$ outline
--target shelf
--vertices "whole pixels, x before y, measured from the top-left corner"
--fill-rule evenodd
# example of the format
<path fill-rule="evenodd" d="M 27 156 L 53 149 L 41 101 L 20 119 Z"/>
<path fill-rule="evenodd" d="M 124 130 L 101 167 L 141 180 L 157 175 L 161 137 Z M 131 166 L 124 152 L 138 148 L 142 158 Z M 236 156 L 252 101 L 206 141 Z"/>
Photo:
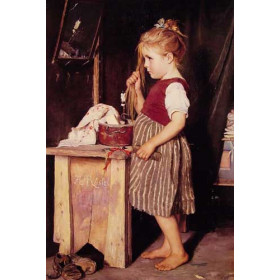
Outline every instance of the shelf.
<path fill-rule="evenodd" d="M 217 186 L 229 186 L 233 187 L 234 185 L 234 180 L 230 179 L 221 179 L 220 177 L 220 179 L 212 185 Z"/>

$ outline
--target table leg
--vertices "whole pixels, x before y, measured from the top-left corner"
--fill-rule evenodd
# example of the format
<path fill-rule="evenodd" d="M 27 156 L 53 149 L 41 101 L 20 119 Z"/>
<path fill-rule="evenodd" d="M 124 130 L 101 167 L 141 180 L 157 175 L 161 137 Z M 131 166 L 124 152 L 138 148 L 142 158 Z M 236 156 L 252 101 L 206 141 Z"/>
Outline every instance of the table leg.
<path fill-rule="evenodd" d="M 130 209 L 127 203 L 127 191 L 128 186 L 126 183 L 126 162 L 123 160 L 119 160 L 111 159 L 111 177 L 109 189 L 110 202 L 109 206 L 108 221 L 105 250 L 104 255 L 104 259 L 110 266 L 124 268 L 130 263 L 131 259 L 131 245 L 130 232 L 130 228 L 131 224 L 127 221 L 130 219 Z"/>
<path fill-rule="evenodd" d="M 72 241 L 71 220 L 72 214 L 71 216 L 70 191 L 71 193 L 70 184 L 70 158 L 66 156 L 55 156 L 55 178 L 54 201 L 54 235 L 53 239 L 55 243 L 60 243 L 59 252 L 63 254 L 68 254 L 72 253 Z"/>

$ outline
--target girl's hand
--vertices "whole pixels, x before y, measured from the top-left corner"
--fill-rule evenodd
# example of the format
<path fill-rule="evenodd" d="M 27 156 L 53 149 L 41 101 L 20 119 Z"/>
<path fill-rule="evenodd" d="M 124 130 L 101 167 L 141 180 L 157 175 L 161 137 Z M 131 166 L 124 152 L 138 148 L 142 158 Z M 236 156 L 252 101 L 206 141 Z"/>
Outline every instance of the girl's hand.
<path fill-rule="evenodd" d="M 132 86 L 130 85 L 134 85 L 136 93 L 137 91 L 141 91 L 141 83 L 140 72 L 138 71 L 134 71 L 131 76 L 127 79 L 126 83 L 127 87 Z"/>
<path fill-rule="evenodd" d="M 144 160 L 148 160 L 148 159 L 155 150 L 156 146 L 155 146 L 150 142 L 149 141 L 147 142 L 141 146 L 137 152 L 136 151 L 136 155 L 140 158 Z"/>

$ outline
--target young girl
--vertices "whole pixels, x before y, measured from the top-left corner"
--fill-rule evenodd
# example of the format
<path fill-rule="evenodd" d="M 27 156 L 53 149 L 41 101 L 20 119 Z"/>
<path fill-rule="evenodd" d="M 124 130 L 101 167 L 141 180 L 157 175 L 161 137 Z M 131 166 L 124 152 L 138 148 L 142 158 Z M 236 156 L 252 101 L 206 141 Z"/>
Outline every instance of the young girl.
<path fill-rule="evenodd" d="M 188 113 L 189 101 L 186 95 L 189 86 L 180 73 L 178 67 L 186 51 L 183 35 L 179 30 L 176 21 L 161 19 L 153 28 L 142 35 L 138 45 L 138 71 L 133 72 L 126 82 L 127 86 L 135 88 L 136 97 L 134 107 L 138 114 L 134 127 L 133 145 L 139 145 L 140 149 L 132 155 L 131 166 L 129 195 L 132 206 L 155 217 L 164 235 L 164 241 L 161 247 L 153 251 L 142 253 L 141 257 L 150 259 L 159 258 L 165 258 L 154 266 L 159 270 L 171 270 L 187 262 L 189 257 L 183 246 L 175 214 L 190 214 L 195 212 L 194 199 L 191 177 L 191 156 L 187 141 L 181 132 L 183 130 Z M 144 77 L 144 67 L 151 77 L 158 80 L 150 90 L 145 101 L 141 87 Z M 148 160 L 151 154 L 156 151 L 162 154 L 160 161 Z"/>

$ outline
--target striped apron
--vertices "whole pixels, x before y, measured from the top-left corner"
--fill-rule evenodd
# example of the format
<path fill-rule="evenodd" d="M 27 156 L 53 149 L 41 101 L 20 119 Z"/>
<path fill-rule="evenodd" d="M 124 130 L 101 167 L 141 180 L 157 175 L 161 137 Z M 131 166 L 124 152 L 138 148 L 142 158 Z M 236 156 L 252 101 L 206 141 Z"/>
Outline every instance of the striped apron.
<path fill-rule="evenodd" d="M 155 215 L 167 217 L 177 213 L 186 214 L 191 214 L 195 212 L 194 196 L 192 184 L 191 171 L 191 153 L 186 138 L 180 134 L 164 144 L 157 147 L 156 151 L 162 154 L 160 161 L 150 160 L 146 161 L 138 158 L 135 153 L 132 156 L 131 161 L 130 176 L 129 199 L 132 206 L 151 215 Z M 140 113 L 136 120 L 134 127 L 133 145 L 142 145 L 152 137 L 160 132 L 165 126 L 152 120 L 144 114 Z"/>

